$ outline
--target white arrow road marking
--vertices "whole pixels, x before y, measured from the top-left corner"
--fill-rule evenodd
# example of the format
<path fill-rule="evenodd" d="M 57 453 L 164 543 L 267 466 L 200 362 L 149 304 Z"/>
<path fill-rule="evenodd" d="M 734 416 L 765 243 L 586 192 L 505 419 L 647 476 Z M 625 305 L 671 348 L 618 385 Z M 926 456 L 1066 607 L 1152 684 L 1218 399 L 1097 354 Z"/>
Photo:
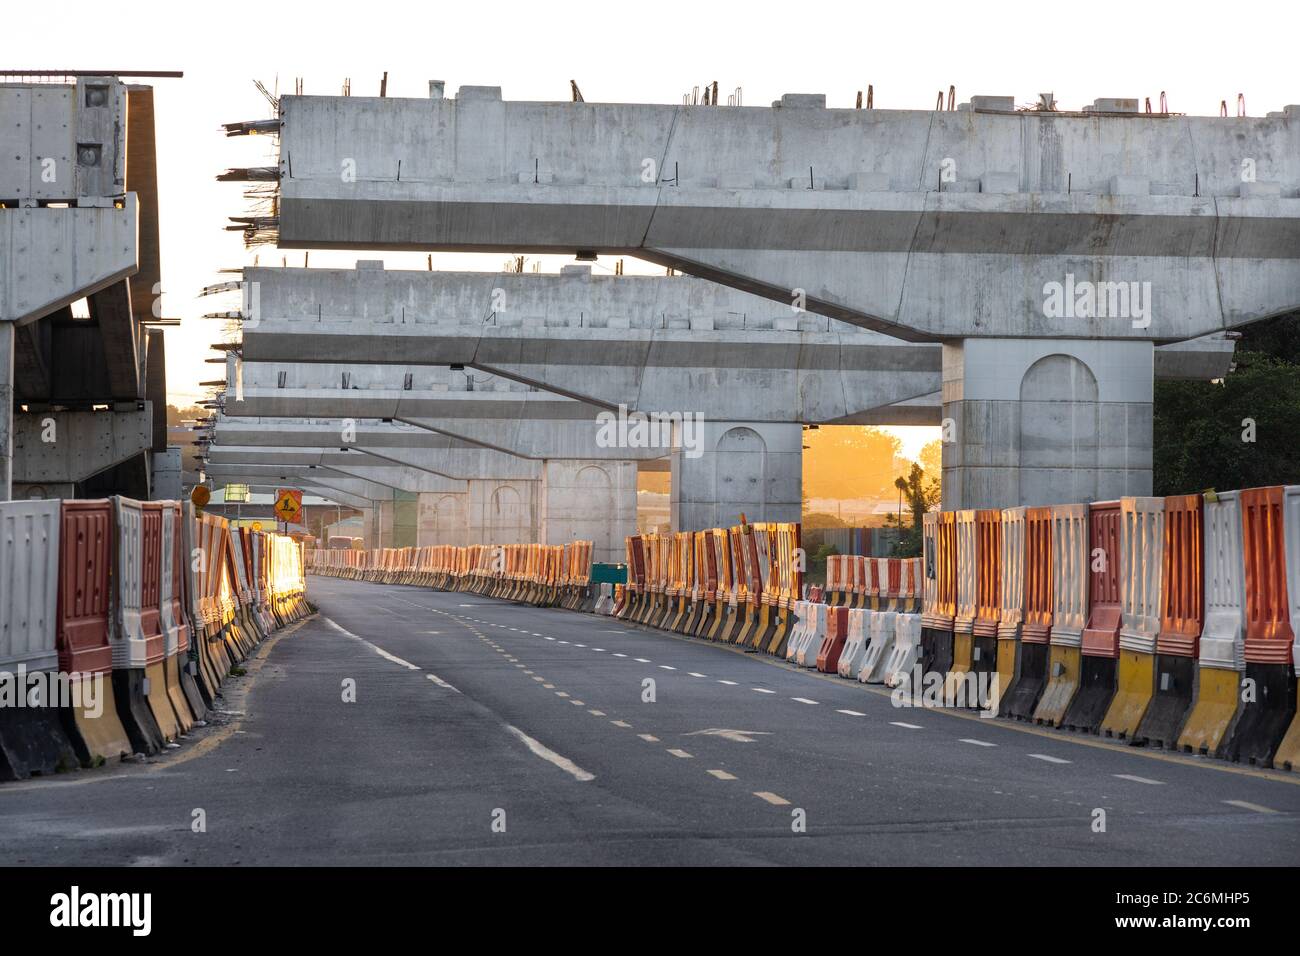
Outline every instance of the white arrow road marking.
<path fill-rule="evenodd" d="M 737 742 L 746 743 L 755 742 L 753 737 L 763 735 L 771 735 L 771 732 L 745 730 L 721 728 L 711 728 L 684 734 L 687 736 L 706 735 L 716 736 Z"/>

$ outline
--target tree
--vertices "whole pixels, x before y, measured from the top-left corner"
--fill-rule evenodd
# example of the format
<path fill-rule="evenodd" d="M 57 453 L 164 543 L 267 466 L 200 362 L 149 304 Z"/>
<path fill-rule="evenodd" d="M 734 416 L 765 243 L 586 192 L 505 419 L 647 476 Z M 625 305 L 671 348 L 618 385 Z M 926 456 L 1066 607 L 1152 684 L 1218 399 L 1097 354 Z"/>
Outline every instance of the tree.
<path fill-rule="evenodd" d="M 1209 489 L 1224 490 L 1300 482 L 1300 366 L 1300 314 L 1294 314 L 1246 328 L 1235 355 L 1235 368 L 1221 382 L 1163 381 L 1156 382 L 1153 422 L 1153 448 L 1154 490 L 1157 495 L 1187 494 Z"/>
<path fill-rule="evenodd" d="M 923 515 L 940 502 L 940 484 L 937 478 L 929 477 L 919 464 L 913 463 L 907 477 L 898 477 L 895 481 L 895 486 L 900 491 L 907 510 L 907 516 L 892 515 L 887 518 L 887 525 L 898 529 L 899 537 L 894 549 L 894 557 L 915 557 L 921 555 L 923 543 Z"/>

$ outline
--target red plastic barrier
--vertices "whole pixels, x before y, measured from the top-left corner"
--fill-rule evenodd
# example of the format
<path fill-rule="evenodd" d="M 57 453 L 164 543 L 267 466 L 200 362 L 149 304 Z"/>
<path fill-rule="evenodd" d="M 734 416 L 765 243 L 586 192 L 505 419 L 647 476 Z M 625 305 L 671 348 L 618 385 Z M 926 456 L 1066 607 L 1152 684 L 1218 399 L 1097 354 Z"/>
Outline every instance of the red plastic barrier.
<path fill-rule="evenodd" d="M 1163 593 L 1161 625 L 1155 646 L 1158 654 L 1197 658 L 1199 653 L 1199 637 L 1203 627 L 1204 601 L 1203 495 L 1197 494 L 1165 497 L 1165 523 L 1162 582 Z"/>
<path fill-rule="evenodd" d="M 844 606 L 836 606 L 827 610 L 828 616 L 826 634 L 820 647 L 816 662 L 817 670 L 824 673 L 838 673 L 838 662 L 848 636 L 848 608 Z"/>
<path fill-rule="evenodd" d="M 163 660 L 165 656 L 165 639 L 161 626 L 161 561 L 163 504 L 159 502 L 143 502 L 141 508 L 141 627 L 146 640 L 146 659 L 150 664 Z"/>
<path fill-rule="evenodd" d="M 957 552 L 956 541 L 956 511 L 940 512 L 936 536 L 937 553 L 936 566 L 937 583 L 936 598 L 936 615 L 947 622 L 939 629 L 951 630 L 956 611 Z M 893 569 L 891 564 L 891 584 L 893 576 Z"/>
<path fill-rule="evenodd" d="M 61 518 L 56 640 L 60 670 L 65 673 L 109 673 L 112 666 L 112 653 L 109 641 L 110 575 L 112 560 L 112 503 L 108 500 L 65 501 L 61 505 Z"/>
<path fill-rule="evenodd" d="M 1244 644 L 1244 655 L 1246 663 L 1267 664 L 1286 664 L 1291 662 L 1291 651 L 1294 638 L 1289 618 L 1286 579 L 1286 558 L 1283 531 L 1283 486 L 1241 490 L 1240 501 L 1242 514 L 1246 601 L 1246 632 Z"/>
<path fill-rule="evenodd" d="M 1119 658 L 1119 631 L 1121 622 L 1120 571 L 1120 533 L 1121 511 L 1119 501 L 1092 503 L 1089 508 L 1090 541 L 1089 569 L 1089 616 L 1082 640 L 1082 654 L 1090 657 Z"/>
<path fill-rule="evenodd" d="M 1022 643 L 1048 643 L 1053 619 L 1052 546 L 1052 511 L 1050 507 L 1027 508 L 1025 520 L 1025 542 L 1024 601 L 1025 612 L 1022 633 Z"/>
<path fill-rule="evenodd" d="M 996 636 L 1000 612 L 1001 510 L 980 510 L 976 514 L 976 555 L 977 567 L 976 596 L 976 619 L 973 626 L 975 634 L 982 636 Z"/>

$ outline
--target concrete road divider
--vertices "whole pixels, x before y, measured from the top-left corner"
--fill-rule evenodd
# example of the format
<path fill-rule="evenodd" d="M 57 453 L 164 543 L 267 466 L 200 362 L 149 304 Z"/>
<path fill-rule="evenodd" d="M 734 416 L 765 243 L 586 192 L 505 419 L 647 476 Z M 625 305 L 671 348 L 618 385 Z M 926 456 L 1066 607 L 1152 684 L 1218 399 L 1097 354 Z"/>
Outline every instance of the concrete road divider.
<path fill-rule="evenodd" d="M 1052 506 L 1052 620 L 1046 668 L 1046 683 L 1032 718 L 1036 723 L 1055 727 L 1061 722 L 1078 690 L 1082 639 L 1088 613 L 1089 512 L 1086 503 Z"/>
<path fill-rule="evenodd" d="M 59 702 L 50 695 L 59 689 L 52 679 L 57 675 L 58 659 L 56 636 L 60 517 L 59 501 L 0 501 L 0 589 L 4 595 L 0 603 L 0 780 L 22 779 L 34 774 L 46 774 L 75 767 L 77 757 L 60 721 Z"/>
<path fill-rule="evenodd" d="M 1164 499 L 1147 497 L 1121 498 L 1121 620 L 1117 690 L 1101 726 L 1102 734 L 1122 740 L 1134 738 L 1154 692 L 1155 682 L 1155 644 L 1161 621 L 1160 608 L 1163 592 Z"/>

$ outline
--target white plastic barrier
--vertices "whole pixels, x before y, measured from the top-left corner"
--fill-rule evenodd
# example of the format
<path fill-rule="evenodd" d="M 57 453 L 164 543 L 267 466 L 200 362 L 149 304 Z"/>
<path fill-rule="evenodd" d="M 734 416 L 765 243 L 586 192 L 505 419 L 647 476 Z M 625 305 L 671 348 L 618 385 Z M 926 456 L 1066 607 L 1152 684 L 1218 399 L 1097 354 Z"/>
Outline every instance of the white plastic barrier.
<path fill-rule="evenodd" d="M 957 560 L 956 611 L 953 628 L 954 634 L 972 634 L 976 612 L 978 563 L 976 544 L 976 510 L 963 510 L 956 512 L 955 523 Z"/>
<path fill-rule="evenodd" d="M 155 660 L 148 646 L 142 622 L 143 522 L 141 502 L 116 495 L 114 501 L 114 530 L 117 537 L 117 556 L 112 570 L 115 577 L 114 626 L 109 630 L 112 649 L 112 664 L 114 669 L 142 669 L 161 660 L 166 650 L 160 642 Z"/>
<path fill-rule="evenodd" d="M 815 604 L 808 600 L 795 601 L 794 610 L 796 621 L 787 640 L 785 657 L 786 661 L 793 661 L 807 634 L 809 629 L 812 625 Z"/>
<path fill-rule="evenodd" d="M 863 683 L 884 683 L 891 656 L 895 646 L 897 621 L 899 613 L 891 610 L 874 612 L 869 623 L 870 630 L 868 647 L 857 679 Z"/>
<path fill-rule="evenodd" d="M 606 582 L 599 585 L 600 591 L 594 609 L 594 613 L 601 615 L 608 615 L 612 601 L 612 586 Z"/>
<path fill-rule="evenodd" d="M 1068 504 L 1052 506 L 1052 558 L 1053 618 L 1049 644 L 1057 646 L 1080 647 L 1089 608 L 1089 512 L 1087 504 Z"/>
<path fill-rule="evenodd" d="M 919 659 L 921 651 L 921 614 L 896 614 L 894 646 L 890 654 L 884 681 L 886 686 L 893 687 L 903 685 L 911 679 L 912 671 Z"/>
<path fill-rule="evenodd" d="M 868 627 L 869 617 L 873 612 L 864 608 L 851 608 L 848 612 L 848 636 L 839 658 L 837 669 L 840 676 L 850 679 L 856 679 L 864 658 L 869 638 Z"/>
<path fill-rule="evenodd" d="M 1245 586 L 1241 511 L 1238 491 L 1217 494 L 1217 501 L 1205 501 L 1203 515 L 1204 545 L 1204 584 L 1205 618 L 1200 643 L 1200 666 L 1226 670 L 1245 671 L 1244 638 L 1246 619 Z"/>
<path fill-rule="evenodd" d="M 1292 485 L 1284 487 L 1283 504 L 1283 522 L 1284 548 L 1286 556 L 1288 605 L 1289 617 L 1293 633 L 1292 664 L 1295 674 L 1300 674 L 1300 485 Z"/>
<path fill-rule="evenodd" d="M 1164 538 L 1164 499 L 1157 497 L 1128 497 L 1121 499 L 1120 579 L 1122 618 L 1119 644 L 1122 650 L 1154 654 L 1156 638 L 1160 629 L 1162 609 L 1161 602 Z"/>
<path fill-rule="evenodd" d="M 823 641 L 826 636 L 829 619 L 830 606 L 820 604 L 815 606 L 816 612 L 814 619 L 815 626 L 810 630 L 796 655 L 795 661 L 800 667 L 809 668 L 815 668 L 817 657 Z"/>
<path fill-rule="evenodd" d="M 29 672 L 56 670 L 58 665 L 55 637 L 56 631 L 60 517 L 60 500 L 0 502 L 0 671 L 14 673 L 20 664 Z"/>

